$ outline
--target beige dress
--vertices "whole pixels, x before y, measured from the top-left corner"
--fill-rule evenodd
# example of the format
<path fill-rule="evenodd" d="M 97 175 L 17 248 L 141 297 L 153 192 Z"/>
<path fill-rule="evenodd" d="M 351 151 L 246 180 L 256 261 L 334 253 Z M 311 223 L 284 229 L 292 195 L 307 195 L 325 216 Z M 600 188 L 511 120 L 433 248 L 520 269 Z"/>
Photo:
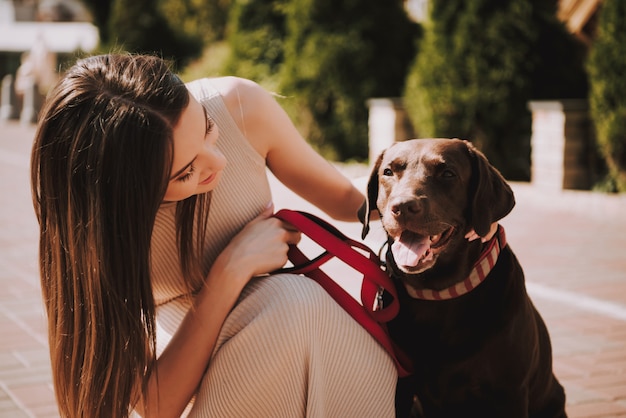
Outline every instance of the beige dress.
<path fill-rule="evenodd" d="M 397 375 L 392 361 L 383 349 L 313 281 L 302 276 L 282 274 L 253 280 L 244 289 L 239 301 L 224 323 L 209 365 L 189 413 L 193 417 L 394 417 L 394 396 Z M 188 88 L 215 121 L 220 131 L 218 145 L 228 162 L 220 183 L 212 195 L 204 260 L 206 271 L 231 238 L 249 221 L 259 214 L 272 199 L 264 159 L 259 155 L 239 130 L 210 79 L 203 79 L 188 84 Z M 177 248 L 174 216 L 176 204 L 163 204 L 157 216 L 152 245 L 153 286 L 157 308 L 158 335 L 157 340 L 159 355 L 191 306 L 181 277 Z"/>

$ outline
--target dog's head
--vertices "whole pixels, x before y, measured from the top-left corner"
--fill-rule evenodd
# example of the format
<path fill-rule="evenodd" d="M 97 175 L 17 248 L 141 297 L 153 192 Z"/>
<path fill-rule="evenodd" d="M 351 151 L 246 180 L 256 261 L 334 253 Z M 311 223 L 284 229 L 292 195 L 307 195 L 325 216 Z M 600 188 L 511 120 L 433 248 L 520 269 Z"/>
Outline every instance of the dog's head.
<path fill-rule="evenodd" d="M 471 143 L 456 139 L 438 139 L 411 140 L 395 143 L 380 155 L 374 165 L 369 179 L 366 202 L 359 213 L 363 224 L 363 239 L 368 231 L 370 214 L 374 209 L 379 211 L 383 227 L 387 232 L 394 265 L 405 275 L 419 274 L 433 267 L 440 260 L 453 262 L 460 246 L 468 244 L 464 235 L 472 229 L 482 236 L 487 234 L 492 223 L 506 216 L 515 204 L 512 190 L 501 175 Z"/>

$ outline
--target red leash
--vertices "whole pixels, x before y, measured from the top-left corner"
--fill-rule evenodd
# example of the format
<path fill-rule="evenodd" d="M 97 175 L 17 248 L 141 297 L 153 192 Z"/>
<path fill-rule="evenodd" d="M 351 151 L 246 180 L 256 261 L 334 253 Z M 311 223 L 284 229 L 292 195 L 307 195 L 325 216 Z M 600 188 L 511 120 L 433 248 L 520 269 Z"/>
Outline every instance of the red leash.
<path fill-rule="evenodd" d="M 290 246 L 288 256 L 294 267 L 282 269 L 273 273 L 286 273 L 303 274 L 319 283 L 334 299 L 345 310 L 381 344 L 394 360 L 400 377 L 411 375 L 412 368 L 410 359 L 391 341 L 385 324 L 397 315 L 399 308 L 396 289 L 388 274 L 381 269 L 381 264 L 377 255 L 363 243 L 350 239 L 333 226 L 321 219 L 309 213 L 282 209 L 273 216 L 293 225 L 319 245 L 326 250 L 322 254 L 311 260 L 295 246 Z M 319 268 L 319 267 L 334 257 L 338 258 L 364 275 L 361 290 L 361 304 L 339 285 Z M 386 295 L 385 300 L 386 306 L 382 306 L 383 295 Z M 356 250 L 357 248 L 367 253 L 369 257 Z M 388 302 L 389 295 L 393 298 Z"/>

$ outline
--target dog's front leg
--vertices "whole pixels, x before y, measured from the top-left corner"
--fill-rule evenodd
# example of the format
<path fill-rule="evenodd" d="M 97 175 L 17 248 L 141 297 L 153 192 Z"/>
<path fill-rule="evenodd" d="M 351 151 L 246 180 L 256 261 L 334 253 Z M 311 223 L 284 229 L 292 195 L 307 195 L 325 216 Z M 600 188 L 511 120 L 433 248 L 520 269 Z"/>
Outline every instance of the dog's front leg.
<path fill-rule="evenodd" d="M 409 376 L 404 378 L 399 378 L 397 383 L 395 403 L 396 407 L 396 418 L 422 418 L 421 408 L 415 394 L 415 380 L 413 376 Z"/>

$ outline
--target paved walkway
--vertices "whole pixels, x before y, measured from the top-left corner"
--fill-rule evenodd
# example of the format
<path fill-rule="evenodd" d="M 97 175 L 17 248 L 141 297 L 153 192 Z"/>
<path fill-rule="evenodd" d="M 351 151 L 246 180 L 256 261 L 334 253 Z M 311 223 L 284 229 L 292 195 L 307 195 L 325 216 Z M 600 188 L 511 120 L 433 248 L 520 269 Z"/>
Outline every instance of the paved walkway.
<path fill-rule="evenodd" d="M 568 395 L 568 412 L 571 417 L 626 417 L 626 214 L 626 197 L 605 196 L 583 192 L 543 193 L 526 184 L 513 184 L 518 203 L 513 212 L 500 223 L 506 228 L 508 241 L 524 266 L 530 294 L 547 323 L 553 340 L 556 373 L 565 387 Z M 57 417 L 51 383 L 44 316 L 37 273 L 37 227 L 31 204 L 29 180 L 29 155 L 34 129 L 11 123 L 0 126 L 0 362 L 0 418 L 33 417 Z M 287 207 L 318 212 L 274 182 L 276 208 Z M 376 226 L 366 242 L 376 248 L 384 236 Z M 359 225 L 335 223 L 350 236 L 359 237 Z M 345 171 L 360 183 L 367 170 Z"/>

